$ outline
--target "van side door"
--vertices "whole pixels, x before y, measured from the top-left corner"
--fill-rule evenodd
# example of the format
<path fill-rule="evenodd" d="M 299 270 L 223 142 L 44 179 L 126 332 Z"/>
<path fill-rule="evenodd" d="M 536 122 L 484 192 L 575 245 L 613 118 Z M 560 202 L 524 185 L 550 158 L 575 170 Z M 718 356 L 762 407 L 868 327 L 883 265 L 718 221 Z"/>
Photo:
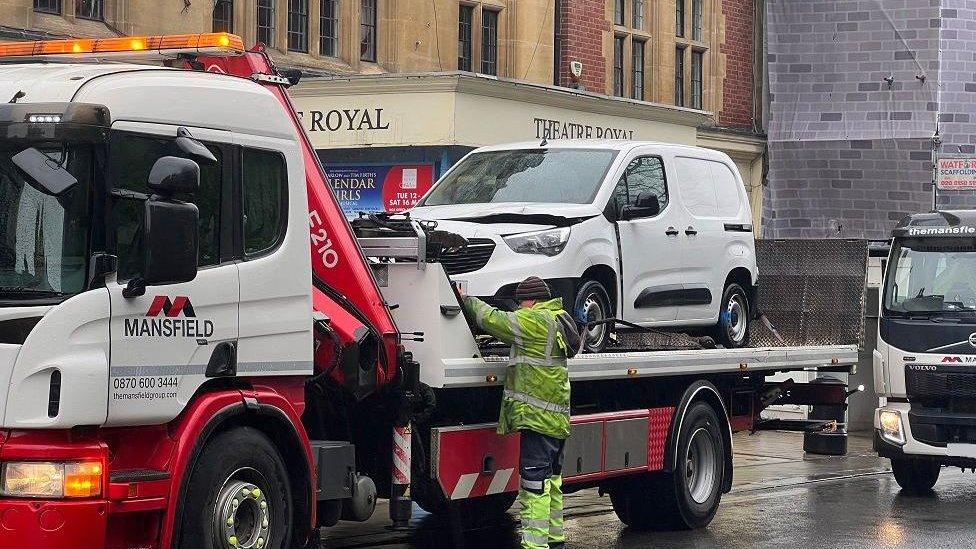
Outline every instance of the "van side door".
<path fill-rule="evenodd" d="M 227 223 L 233 199 L 234 148 L 217 141 L 222 136 L 215 130 L 191 129 L 193 135 L 203 143 L 217 159 L 216 163 L 193 157 L 200 167 L 200 186 L 195 194 L 178 198 L 195 204 L 199 211 L 199 232 L 198 271 L 194 280 L 184 283 L 148 287 L 142 295 L 128 296 L 123 294 L 128 282 L 139 276 L 143 257 L 144 206 L 149 172 L 156 160 L 164 156 L 187 156 L 174 145 L 177 128 L 155 124 L 118 123 L 110 138 L 108 165 L 112 196 L 107 231 L 109 246 L 118 257 L 117 275 L 106 282 L 111 304 L 110 338 L 111 350 L 107 425 L 118 425 L 165 423 L 178 415 L 197 390 L 207 379 L 208 365 L 237 342 L 239 287 L 238 267 L 230 245 L 231 224 Z"/>
<path fill-rule="evenodd" d="M 740 254 L 745 250 L 735 243 L 744 244 L 745 238 L 752 239 L 751 233 L 734 230 L 743 224 L 742 215 L 748 208 L 742 185 L 729 166 L 715 159 L 678 156 L 675 160 L 675 178 L 683 207 L 687 212 L 687 225 L 679 227 L 685 253 L 686 277 L 684 282 L 688 299 L 678 307 L 678 320 L 692 323 L 717 321 L 726 279 L 736 262 L 735 254 Z"/>
<path fill-rule="evenodd" d="M 655 155 L 639 154 L 630 160 L 616 185 L 608 206 L 608 212 L 615 221 L 620 253 L 621 302 L 620 309 L 623 320 L 643 324 L 657 324 L 674 322 L 677 310 L 672 301 L 674 292 L 681 288 L 683 254 L 678 228 L 681 224 L 683 212 L 672 202 L 663 157 Z"/>

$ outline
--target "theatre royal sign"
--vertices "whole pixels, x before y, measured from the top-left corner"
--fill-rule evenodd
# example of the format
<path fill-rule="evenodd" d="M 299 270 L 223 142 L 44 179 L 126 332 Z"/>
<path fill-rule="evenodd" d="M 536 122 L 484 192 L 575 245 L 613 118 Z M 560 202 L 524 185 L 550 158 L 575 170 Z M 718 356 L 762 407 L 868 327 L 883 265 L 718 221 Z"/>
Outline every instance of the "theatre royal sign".
<path fill-rule="evenodd" d="M 345 80 L 309 79 L 292 89 L 290 93 L 314 147 L 318 149 L 359 147 L 434 146 L 452 145 L 477 146 L 517 141 L 573 139 L 632 139 L 695 144 L 697 126 L 707 120 L 703 114 L 669 107 L 589 95 L 581 95 L 549 87 L 501 81 L 466 75 L 449 74 L 408 77 L 353 77 Z"/>

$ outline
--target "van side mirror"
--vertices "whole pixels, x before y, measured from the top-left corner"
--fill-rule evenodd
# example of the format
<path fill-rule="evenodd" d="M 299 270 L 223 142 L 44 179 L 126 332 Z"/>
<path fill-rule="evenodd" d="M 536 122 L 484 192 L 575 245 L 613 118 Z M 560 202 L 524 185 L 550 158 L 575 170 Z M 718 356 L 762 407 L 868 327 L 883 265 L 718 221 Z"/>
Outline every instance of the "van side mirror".
<path fill-rule="evenodd" d="M 626 205 L 621 208 L 620 219 L 624 221 L 635 219 L 652 217 L 657 216 L 660 212 L 660 204 L 656 195 L 646 191 L 638 194 L 634 205 Z"/>
<path fill-rule="evenodd" d="M 198 188 L 200 176 L 199 167 L 194 161 L 172 157 L 162 157 L 155 163 L 150 173 L 148 187 L 157 193 L 152 195 L 144 203 L 143 256 L 141 275 L 129 281 L 123 293 L 124 298 L 144 295 L 146 286 L 174 284 L 192 281 L 197 273 L 199 238 L 199 210 L 195 204 L 178 200 L 172 196 L 177 193 L 192 193 Z"/>

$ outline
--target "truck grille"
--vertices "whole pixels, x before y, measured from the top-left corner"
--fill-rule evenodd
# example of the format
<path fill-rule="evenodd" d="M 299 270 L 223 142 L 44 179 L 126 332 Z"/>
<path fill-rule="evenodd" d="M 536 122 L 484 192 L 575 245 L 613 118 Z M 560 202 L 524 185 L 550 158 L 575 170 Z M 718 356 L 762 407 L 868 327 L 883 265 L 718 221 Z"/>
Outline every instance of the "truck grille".
<path fill-rule="evenodd" d="M 442 253 L 437 260 L 442 264 L 449 275 L 454 275 L 476 271 L 484 267 L 488 262 L 494 251 L 495 245 L 494 240 L 483 238 L 470 238 L 467 246 L 457 251 Z"/>
<path fill-rule="evenodd" d="M 933 398 L 942 399 L 951 398 L 976 399 L 976 373 L 924 372 L 909 370 L 906 373 L 906 387 L 909 398 Z"/>

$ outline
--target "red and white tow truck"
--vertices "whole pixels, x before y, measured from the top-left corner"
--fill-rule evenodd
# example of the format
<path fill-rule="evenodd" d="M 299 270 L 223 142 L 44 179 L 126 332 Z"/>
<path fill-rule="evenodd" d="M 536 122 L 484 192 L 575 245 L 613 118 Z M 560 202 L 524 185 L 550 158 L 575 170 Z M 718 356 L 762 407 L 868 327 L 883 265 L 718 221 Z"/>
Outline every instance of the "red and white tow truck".
<path fill-rule="evenodd" d="M 406 526 L 413 499 L 429 511 L 505 512 L 516 497 L 518 439 L 493 432 L 507 361 L 473 335 L 438 257 L 465 245 L 427 225 L 407 219 L 375 217 L 353 229 L 342 214 L 287 94 L 295 76 L 280 73 L 260 46 L 246 52 L 238 36 L 214 34 L 0 43 L 0 548 L 272 548 L 316 546 L 320 526 L 369 518 L 377 497 L 390 498 L 394 526 Z M 763 428 L 758 413 L 772 403 L 844 403 L 844 388 L 766 381 L 777 372 L 820 369 L 849 370 L 857 361 L 857 344 L 720 349 L 655 350 L 642 342 L 572 359 L 573 433 L 566 450 L 566 489 L 597 487 L 610 495 L 619 518 L 634 527 L 668 523 L 681 528 L 707 525 L 732 481 L 732 431 Z M 783 264 L 785 295 L 808 294 L 796 265 Z"/>

